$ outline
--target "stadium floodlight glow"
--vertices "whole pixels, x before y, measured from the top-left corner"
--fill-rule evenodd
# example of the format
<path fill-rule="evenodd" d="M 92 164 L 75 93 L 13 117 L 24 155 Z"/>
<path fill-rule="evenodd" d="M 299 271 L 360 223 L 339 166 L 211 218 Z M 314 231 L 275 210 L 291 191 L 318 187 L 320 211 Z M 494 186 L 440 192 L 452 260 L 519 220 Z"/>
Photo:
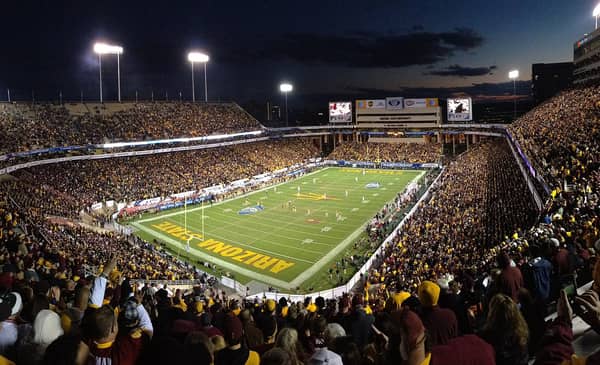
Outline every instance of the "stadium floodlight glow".
<path fill-rule="evenodd" d="M 595 29 L 598 29 L 598 19 L 600 16 L 600 4 L 599 4 L 594 8 L 593 13 L 593 17 L 595 17 L 596 22 Z"/>
<path fill-rule="evenodd" d="M 516 79 L 519 78 L 519 71 L 517 70 L 511 70 L 508 75 L 509 79 L 512 79 L 513 81 L 513 90 L 514 108 L 513 119 L 516 119 L 516 105 L 517 101 L 516 96 Z"/>
<path fill-rule="evenodd" d="M 286 127 L 289 127 L 288 116 L 288 109 L 287 96 L 289 92 L 293 91 L 293 87 L 292 83 L 284 82 L 279 85 L 280 92 L 281 91 L 285 96 L 285 109 L 286 123 Z"/>
<path fill-rule="evenodd" d="M 104 149 L 143 146 L 157 144 L 163 144 L 184 143 L 195 142 L 214 141 L 224 139 L 232 139 L 240 137 L 251 137 L 263 134 L 263 130 L 257 130 L 255 131 L 234 133 L 230 134 L 210 135 L 209 136 L 193 137 L 188 138 L 186 137 L 170 139 L 164 139 L 145 141 L 122 142 L 108 143 L 96 146 Z"/>
<path fill-rule="evenodd" d="M 284 93 L 285 93 L 293 91 L 293 85 L 288 83 L 284 83 L 280 84 L 280 91 Z"/>
<path fill-rule="evenodd" d="M 191 64 L 192 68 L 192 92 L 193 102 L 195 102 L 195 92 L 194 69 L 194 63 L 204 63 L 204 70 L 205 92 L 205 102 L 207 102 L 207 76 L 206 65 L 209 61 L 209 56 L 205 54 L 200 52 L 193 51 L 188 53 L 188 60 Z"/>
<path fill-rule="evenodd" d="M 112 54 L 117 55 L 117 66 L 118 70 L 117 74 L 118 82 L 118 101 L 121 102 L 120 62 L 120 55 L 123 54 L 123 47 L 115 45 L 110 45 L 102 42 L 98 42 L 94 44 L 93 50 L 98 55 L 99 59 L 100 97 L 100 103 L 103 103 L 102 82 L 102 55 L 108 54 Z"/>

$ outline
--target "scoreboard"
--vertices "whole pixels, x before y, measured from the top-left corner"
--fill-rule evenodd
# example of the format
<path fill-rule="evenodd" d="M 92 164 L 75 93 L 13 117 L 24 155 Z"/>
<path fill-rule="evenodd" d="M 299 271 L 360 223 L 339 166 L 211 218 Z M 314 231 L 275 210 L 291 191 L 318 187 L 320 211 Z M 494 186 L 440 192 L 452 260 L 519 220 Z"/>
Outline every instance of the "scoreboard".
<path fill-rule="evenodd" d="M 352 123 L 352 102 L 329 102 L 329 123 Z"/>

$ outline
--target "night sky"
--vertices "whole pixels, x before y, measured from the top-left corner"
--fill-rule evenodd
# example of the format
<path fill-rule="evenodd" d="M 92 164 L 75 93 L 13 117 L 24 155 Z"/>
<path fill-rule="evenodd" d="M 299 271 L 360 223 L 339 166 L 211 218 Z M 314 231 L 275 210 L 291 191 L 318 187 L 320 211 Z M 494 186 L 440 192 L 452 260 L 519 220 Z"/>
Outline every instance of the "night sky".
<path fill-rule="evenodd" d="M 149 98 L 152 89 L 158 99 L 168 92 L 170 98 L 191 98 L 190 66 L 186 59 L 187 50 L 204 50 L 212 57 L 208 67 L 209 99 L 263 102 L 278 97 L 278 83 L 284 79 L 294 83 L 296 102 L 360 95 L 443 96 L 457 91 L 474 95 L 501 95 L 512 91 L 512 83 L 507 83 L 507 71 L 513 68 L 521 69 L 520 93 L 527 93 L 532 63 L 572 61 L 572 44 L 585 33 L 593 31 L 594 23 L 591 13 L 595 4 L 594 0 L 418 1 L 387 0 L 299 1 L 35 1 L 3 1 L 0 25 L 3 42 L 0 60 L 0 100 L 6 100 L 5 88 L 10 88 L 13 98 L 31 98 L 32 89 L 38 99 L 56 99 L 60 89 L 66 99 L 79 99 L 81 90 L 89 100 L 98 98 L 98 63 L 91 49 L 95 40 L 103 40 L 123 46 L 122 81 L 124 99 L 132 99 L 137 89 L 141 98 Z M 103 57 L 106 99 L 116 98 L 116 57 Z M 196 75 L 198 98 L 202 98 L 203 71 L 198 67 Z"/>

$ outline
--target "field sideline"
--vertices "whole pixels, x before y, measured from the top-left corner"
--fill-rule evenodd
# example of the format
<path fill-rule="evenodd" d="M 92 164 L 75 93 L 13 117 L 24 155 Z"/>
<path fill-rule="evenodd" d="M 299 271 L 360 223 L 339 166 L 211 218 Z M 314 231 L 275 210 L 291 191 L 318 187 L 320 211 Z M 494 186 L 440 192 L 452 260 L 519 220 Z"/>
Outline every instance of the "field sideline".
<path fill-rule="evenodd" d="M 130 224 L 140 231 L 168 244 L 173 251 L 187 252 L 201 260 L 213 263 L 228 271 L 283 289 L 295 289 L 318 272 L 329 269 L 335 260 L 364 230 L 366 223 L 413 180 L 422 175 L 424 171 L 402 170 L 376 170 L 352 168 L 325 168 L 288 182 L 260 190 L 213 205 L 187 207 L 187 219 L 184 208 L 146 216 Z"/>

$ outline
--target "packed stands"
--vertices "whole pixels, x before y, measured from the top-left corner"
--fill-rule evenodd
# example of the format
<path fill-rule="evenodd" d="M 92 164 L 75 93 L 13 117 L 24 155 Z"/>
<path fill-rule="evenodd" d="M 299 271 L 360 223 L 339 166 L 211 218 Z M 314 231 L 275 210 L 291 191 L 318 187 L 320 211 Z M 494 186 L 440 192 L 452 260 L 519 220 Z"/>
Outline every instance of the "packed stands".
<path fill-rule="evenodd" d="M 441 144 L 433 143 L 424 144 L 416 143 L 373 143 L 345 142 L 335 148 L 327 158 L 337 160 L 362 161 L 398 162 L 415 163 L 427 163 L 436 162 L 440 159 L 442 148 Z"/>
<path fill-rule="evenodd" d="M 0 154 L 38 149 L 49 147 L 72 146 L 104 143 L 108 141 L 128 141 L 184 137 L 197 137 L 209 135 L 255 130 L 263 128 L 258 122 L 236 104 L 210 104 L 182 102 L 159 102 L 155 103 L 139 103 L 84 105 L 88 113 L 82 113 L 82 109 L 71 106 L 61 106 L 49 104 L 0 104 Z"/>
<path fill-rule="evenodd" d="M 309 155 L 313 147 L 290 145 L 285 154 L 278 155 L 279 146 L 255 144 L 221 154 L 189 157 L 185 153 L 161 162 L 159 156 L 129 162 L 143 178 L 115 178 L 115 172 L 127 174 L 111 161 L 87 163 L 64 169 L 59 165 L 15 174 L 18 180 L 5 183 L 12 190 L 23 184 L 32 186 L 15 199 L 23 209 L 2 205 L 0 214 L 2 271 L 0 285 L 5 289 L 0 302 L 0 355 L 21 364 L 96 363 L 135 364 L 194 363 L 205 364 L 397 364 L 403 359 L 405 364 L 526 364 L 534 354 L 537 364 L 599 364 L 599 353 L 584 358 L 573 354 L 571 320 L 574 311 L 600 335 L 600 265 L 597 261 L 600 174 L 598 170 L 598 98 L 595 87 L 564 93 L 518 120 L 510 130 L 552 189 L 540 222 L 506 141 L 491 140 L 477 145 L 450 163 L 422 205 L 380 260 L 381 264 L 365 277 L 365 287 L 331 300 L 319 297 L 291 303 L 284 297 L 274 300 L 232 298 L 205 286 L 169 293 L 170 288 L 120 279 L 127 276 L 177 275 L 172 261 L 156 257 L 152 247 L 121 242 L 125 254 L 104 235 L 93 236 L 76 228 L 46 224 L 41 229 L 55 245 L 48 245 L 32 232 L 41 230 L 35 221 L 50 213 L 41 204 L 46 200 L 29 194 L 72 195 L 74 204 L 123 193 L 122 198 L 145 193 L 169 193 L 171 180 L 149 181 L 148 167 L 162 174 L 186 165 L 194 158 L 212 158 L 217 176 L 202 177 L 209 169 L 190 171 L 190 181 L 219 181 L 259 170 L 247 165 L 269 168 L 291 163 L 291 152 L 300 150 Z M 570 300 L 562 289 L 574 282 L 576 273 L 578 282 L 593 278 L 594 284 L 587 293 Z M 78 273 L 83 254 L 102 264 L 99 273 L 82 278 Z M 549 303 L 557 301 L 557 319 L 544 323 Z M 143 186 L 139 191 L 126 191 L 131 183 Z M 94 246 L 104 247 L 109 253 L 92 253 Z M 77 167 L 79 175 L 63 177 Z"/>

